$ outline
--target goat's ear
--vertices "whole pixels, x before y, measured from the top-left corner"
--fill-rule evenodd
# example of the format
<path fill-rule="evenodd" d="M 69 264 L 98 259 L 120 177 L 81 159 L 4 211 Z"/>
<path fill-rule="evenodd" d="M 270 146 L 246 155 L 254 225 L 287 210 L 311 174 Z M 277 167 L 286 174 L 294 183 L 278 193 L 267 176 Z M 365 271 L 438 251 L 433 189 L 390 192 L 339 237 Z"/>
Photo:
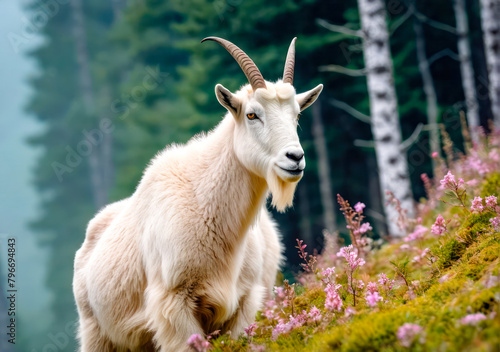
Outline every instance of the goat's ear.
<path fill-rule="evenodd" d="M 299 105 L 301 111 L 305 110 L 308 107 L 314 103 L 319 96 L 323 88 L 323 84 L 319 84 L 318 86 L 306 92 L 299 94 L 296 95 L 296 99 Z"/>
<path fill-rule="evenodd" d="M 227 89 L 220 84 L 217 84 L 215 88 L 216 97 L 221 105 L 225 107 L 228 111 L 232 113 L 235 118 L 238 116 L 241 109 L 241 103 L 239 99 L 232 93 Z"/>

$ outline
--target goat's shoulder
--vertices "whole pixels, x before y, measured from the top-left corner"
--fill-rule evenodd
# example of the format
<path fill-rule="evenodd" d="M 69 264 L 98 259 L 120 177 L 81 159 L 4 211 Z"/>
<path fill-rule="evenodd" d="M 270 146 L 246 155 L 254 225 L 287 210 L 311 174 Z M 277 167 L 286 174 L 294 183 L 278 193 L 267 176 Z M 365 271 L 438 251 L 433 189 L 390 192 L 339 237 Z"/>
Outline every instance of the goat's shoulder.
<path fill-rule="evenodd" d="M 129 199 L 127 198 L 120 201 L 115 202 L 108 205 L 101 209 L 96 215 L 89 223 L 87 227 L 86 234 L 86 241 L 94 242 L 98 240 L 100 235 L 108 228 L 112 221 L 116 218 L 119 213 L 121 213 L 128 203 Z"/>

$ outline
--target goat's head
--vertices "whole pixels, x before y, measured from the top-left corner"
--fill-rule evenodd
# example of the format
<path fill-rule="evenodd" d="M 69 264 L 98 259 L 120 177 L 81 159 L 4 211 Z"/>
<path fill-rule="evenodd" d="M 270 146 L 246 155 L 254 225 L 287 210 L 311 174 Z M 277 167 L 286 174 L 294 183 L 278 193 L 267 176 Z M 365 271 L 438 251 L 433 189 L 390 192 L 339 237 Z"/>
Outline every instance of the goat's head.
<path fill-rule="evenodd" d="M 215 90 L 218 101 L 230 112 L 236 121 L 234 150 L 239 160 L 247 169 L 266 180 L 273 197 L 272 203 L 280 212 L 292 204 L 295 188 L 298 182 L 302 177 L 305 166 L 304 152 L 300 144 L 297 132 L 299 114 L 316 100 L 323 88 L 321 84 L 309 91 L 300 94 L 296 94 L 293 83 L 295 56 L 295 37 L 288 50 L 285 66 L 283 79 L 273 83 L 265 81 L 257 66 L 244 52 L 231 42 L 217 37 L 209 37 L 201 41 L 213 40 L 225 48 L 236 59 L 250 83 L 234 94 L 218 83 Z"/>

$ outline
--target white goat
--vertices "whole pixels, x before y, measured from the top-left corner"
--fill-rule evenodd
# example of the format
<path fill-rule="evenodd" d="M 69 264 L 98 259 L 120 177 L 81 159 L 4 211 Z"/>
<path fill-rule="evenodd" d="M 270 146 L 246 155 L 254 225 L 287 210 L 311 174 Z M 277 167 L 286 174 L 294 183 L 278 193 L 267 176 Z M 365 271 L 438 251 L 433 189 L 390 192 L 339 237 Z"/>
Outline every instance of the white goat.
<path fill-rule="evenodd" d="M 73 287 L 79 315 L 79 337 L 82 351 L 181 351 L 186 349 L 186 341 L 193 333 L 206 334 L 218 329 L 236 338 L 254 319 L 256 313 L 270 296 L 281 259 L 281 247 L 276 227 L 265 206 L 266 194 L 272 193 L 272 204 L 280 211 L 291 205 L 295 188 L 303 173 L 305 162 L 297 133 L 298 114 L 315 101 L 322 89 L 322 85 L 302 94 L 296 94 L 293 85 L 295 38 L 291 44 L 287 56 L 283 80 L 275 83 L 266 82 L 255 64 L 240 48 L 222 38 L 208 37 L 227 49 L 240 65 L 250 83 L 234 94 L 219 84 L 215 88 L 217 99 L 229 112 L 218 126 L 208 134 L 195 137 L 185 146 L 173 145 L 160 152 L 148 166 L 136 191 L 131 197 L 107 206 L 90 221 L 83 244 L 76 254 Z"/>

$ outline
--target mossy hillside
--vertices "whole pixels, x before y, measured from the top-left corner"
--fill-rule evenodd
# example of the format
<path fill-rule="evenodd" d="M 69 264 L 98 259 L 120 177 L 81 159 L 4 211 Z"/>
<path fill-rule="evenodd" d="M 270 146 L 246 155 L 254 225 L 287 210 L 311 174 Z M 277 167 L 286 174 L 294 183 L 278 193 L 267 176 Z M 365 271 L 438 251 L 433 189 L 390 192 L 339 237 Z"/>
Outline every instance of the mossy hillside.
<path fill-rule="evenodd" d="M 420 280 L 419 288 L 414 290 L 416 297 L 409 295 L 408 288 L 399 280 L 399 286 L 388 298 L 383 291 L 384 301 L 374 308 L 368 307 L 364 299 L 357 300 L 356 314 L 347 316 L 342 312 L 329 315 L 322 324 L 315 325 L 305 325 L 279 337 L 272 342 L 272 324 L 261 316 L 257 335 L 251 341 L 243 336 L 236 340 L 230 340 L 228 336 L 220 336 L 213 344 L 215 351 L 249 351 L 253 350 L 278 351 L 494 351 L 500 350 L 500 282 L 492 282 L 491 276 L 500 276 L 500 234 L 492 230 L 489 220 L 494 214 L 486 212 L 482 214 L 468 214 L 454 227 L 450 226 L 449 233 L 437 239 L 427 239 L 422 245 L 430 248 L 435 262 L 428 265 L 412 264 L 408 281 Z M 401 243 L 385 245 L 379 250 L 371 254 L 358 276 L 366 282 L 377 280 L 377 274 L 382 272 L 388 275 L 395 272 L 389 261 L 402 260 L 406 254 L 400 250 Z M 313 305 L 319 308 L 324 306 L 325 298 L 324 287 L 296 288 L 297 296 L 294 300 L 294 311 L 309 310 Z M 422 336 L 409 347 L 402 346 L 397 337 L 397 331 L 405 323 L 415 323 L 425 328 Z M 500 190 L 500 174 L 494 174 L 486 179 L 476 191 L 484 197 L 493 194 L 498 195 Z M 488 317 L 476 326 L 463 325 L 460 321 L 465 315 L 481 312 Z M 449 218 L 458 213 L 456 208 L 446 209 L 439 208 L 445 218 Z M 343 292 L 344 307 L 353 305 L 352 296 Z M 423 219 L 424 223 L 432 223 L 436 212 Z M 338 282 L 345 285 L 345 273 L 339 272 Z M 284 308 L 284 317 L 291 314 L 291 306 Z"/>

